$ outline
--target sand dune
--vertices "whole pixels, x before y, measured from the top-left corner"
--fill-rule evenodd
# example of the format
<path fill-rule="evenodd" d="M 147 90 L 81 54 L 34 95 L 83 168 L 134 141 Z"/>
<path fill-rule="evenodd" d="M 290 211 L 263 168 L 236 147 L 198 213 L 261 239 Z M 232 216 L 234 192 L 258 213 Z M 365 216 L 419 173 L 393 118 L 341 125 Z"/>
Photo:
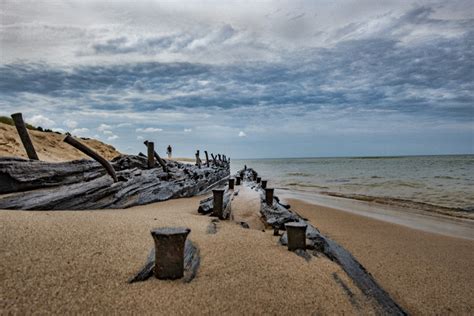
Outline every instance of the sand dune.
<path fill-rule="evenodd" d="M 63 142 L 65 135 L 48 132 L 44 132 L 29 130 L 29 133 L 40 160 L 53 162 L 74 160 L 79 159 L 90 158 L 71 146 Z M 15 127 L 0 122 L 0 156 L 10 156 L 27 158 L 27 156 Z M 94 139 L 78 139 L 108 160 L 112 159 L 120 154 L 113 146 L 106 144 Z"/>

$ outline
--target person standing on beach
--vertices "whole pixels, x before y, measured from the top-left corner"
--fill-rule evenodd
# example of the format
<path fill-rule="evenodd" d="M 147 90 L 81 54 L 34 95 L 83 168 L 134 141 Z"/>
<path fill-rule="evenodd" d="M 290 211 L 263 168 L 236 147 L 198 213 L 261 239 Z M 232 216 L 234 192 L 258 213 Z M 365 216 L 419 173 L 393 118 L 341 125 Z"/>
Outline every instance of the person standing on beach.
<path fill-rule="evenodd" d="M 167 149 L 167 153 L 169 160 L 172 156 L 172 149 L 171 145 L 168 145 Z"/>

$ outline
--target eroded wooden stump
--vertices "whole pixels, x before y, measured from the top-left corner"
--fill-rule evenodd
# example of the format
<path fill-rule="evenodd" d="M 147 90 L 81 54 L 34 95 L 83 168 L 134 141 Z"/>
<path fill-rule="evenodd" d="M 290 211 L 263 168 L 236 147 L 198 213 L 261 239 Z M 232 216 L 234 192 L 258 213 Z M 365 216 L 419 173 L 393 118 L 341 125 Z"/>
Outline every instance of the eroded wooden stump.
<path fill-rule="evenodd" d="M 268 206 L 272 206 L 273 204 L 274 189 L 272 188 L 265 188 L 265 200 Z"/>
<path fill-rule="evenodd" d="M 293 251 L 297 250 L 298 249 L 306 249 L 306 233 L 307 225 L 303 223 L 297 222 L 291 222 L 285 224 L 285 227 L 287 231 L 288 239 L 288 250 Z"/>
<path fill-rule="evenodd" d="M 182 278 L 184 274 L 184 251 L 186 239 L 191 230 L 189 228 L 181 227 L 166 227 L 162 228 L 157 228 L 152 230 L 151 233 L 155 243 L 155 259 L 154 274 L 157 279 L 169 279 L 173 280 Z"/>

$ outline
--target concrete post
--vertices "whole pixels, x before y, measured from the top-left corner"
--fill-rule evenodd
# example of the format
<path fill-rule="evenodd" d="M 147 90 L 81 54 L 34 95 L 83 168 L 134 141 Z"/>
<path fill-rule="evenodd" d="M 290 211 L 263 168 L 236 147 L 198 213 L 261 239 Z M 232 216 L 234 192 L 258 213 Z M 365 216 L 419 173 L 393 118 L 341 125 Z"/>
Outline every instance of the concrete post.
<path fill-rule="evenodd" d="M 11 116 L 14 122 L 16 128 L 21 140 L 26 152 L 29 159 L 35 160 L 39 160 L 39 159 L 36 152 L 32 142 L 30 138 L 25 124 L 22 117 L 22 113 L 15 113 L 11 115 Z"/>
<path fill-rule="evenodd" d="M 288 241 L 288 250 L 293 251 L 299 249 L 306 249 L 306 231 L 307 225 L 303 223 L 297 222 L 292 222 L 284 224 L 287 231 Z"/>
<path fill-rule="evenodd" d="M 179 227 L 167 227 L 163 228 L 159 228 L 151 230 L 151 234 L 154 240 L 155 246 L 155 261 L 154 274 L 157 279 L 178 279 L 183 277 L 184 273 L 184 252 L 186 239 L 191 230 L 189 228 Z"/>

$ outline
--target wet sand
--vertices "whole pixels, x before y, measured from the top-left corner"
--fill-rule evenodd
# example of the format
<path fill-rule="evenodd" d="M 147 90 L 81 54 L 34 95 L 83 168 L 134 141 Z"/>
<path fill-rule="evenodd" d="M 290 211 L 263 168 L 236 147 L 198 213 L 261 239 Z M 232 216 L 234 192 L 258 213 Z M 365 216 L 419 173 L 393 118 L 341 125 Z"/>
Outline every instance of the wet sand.
<path fill-rule="evenodd" d="M 196 214 L 200 197 L 174 200 L 121 210 L 79 211 L 12 211 L 0 210 L 0 280 L 0 314 L 47 314 L 159 314 L 163 315 L 186 314 L 349 314 L 370 314 L 374 312 L 359 291 L 338 265 L 325 258 L 314 258 L 309 262 L 280 246 L 270 230 L 263 232 L 257 229 L 245 229 L 235 222 L 227 221 L 218 223 L 218 234 L 206 234 L 211 217 Z M 142 266 L 153 244 L 149 229 L 163 226 L 185 226 L 193 229 L 189 237 L 200 248 L 201 266 L 195 279 L 187 284 L 180 281 L 162 281 L 154 279 L 129 285 L 126 281 Z M 334 273 L 343 281 L 354 294 L 352 302 L 343 287 L 335 280 Z M 237 200 L 234 206 L 239 210 Z"/>
<path fill-rule="evenodd" d="M 410 313 L 426 315 L 441 314 L 472 315 L 474 311 L 474 240 L 457 238 L 426 232 L 379 220 L 327 207 L 315 205 L 294 199 L 286 199 L 295 211 L 307 218 L 323 233 L 338 242 L 352 253 L 359 261 L 392 296 L 396 301 Z"/>

